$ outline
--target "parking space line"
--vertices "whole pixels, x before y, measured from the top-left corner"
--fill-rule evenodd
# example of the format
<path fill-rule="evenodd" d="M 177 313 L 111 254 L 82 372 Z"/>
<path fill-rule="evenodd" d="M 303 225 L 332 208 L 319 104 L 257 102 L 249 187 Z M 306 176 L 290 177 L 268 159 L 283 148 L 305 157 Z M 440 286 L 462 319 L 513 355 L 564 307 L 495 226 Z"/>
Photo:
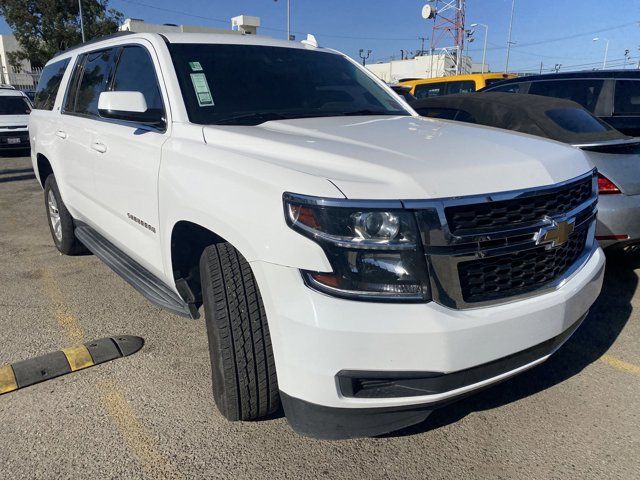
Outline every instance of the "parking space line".
<path fill-rule="evenodd" d="M 100 398 L 107 414 L 116 427 L 128 447 L 139 460 L 144 471 L 152 478 L 181 478 L 177 468 L 155 448 L 153 437 L 149 434 L 142 423 L 137 417 L 121 390 L 113 381 L 99 380 L 97 386 L 100 392 Z M 45 291 L 54 308 L 54 315 L 65 335 L 71 342 L 80 343 L 84 337 L 84 330 L 65 302 L 64 297 L 51 270 L 45 267 L 42 275 Z M 81 359 L 77 355 L 78 365 L 82 364 Z"/>
<path fill-rule="evenodd" d="M 98 385 L 107 412 L 127 445 L 140 461 L 145 473 L 151 478 L 182 478 L 177 468 L 166 458 L 156 450 L 154 439 L 135 414 L 121 391 L 112 380 L 99 380 Z"/>
<path fill-rule="evenodd" d="M 635 365 L 615 357 L 608 354 L 604 354 L 599 358 L 602 362 L 612 367 L 625 372 L 638 376 L 640 376 L 640 366 Z"/>

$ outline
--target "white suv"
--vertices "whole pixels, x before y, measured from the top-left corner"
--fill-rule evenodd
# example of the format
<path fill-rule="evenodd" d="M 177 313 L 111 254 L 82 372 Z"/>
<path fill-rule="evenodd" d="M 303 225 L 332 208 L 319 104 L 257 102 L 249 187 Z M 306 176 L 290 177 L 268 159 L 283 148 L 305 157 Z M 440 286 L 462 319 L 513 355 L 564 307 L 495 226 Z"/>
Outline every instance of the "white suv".
<path fill-rule="evenodd" d="M 28 149 L 30 145 L 28 129 L 28 117 L 31 111 L 31 103 L 27 95 L 11 86 L 5 85 L 0 85 L 0 152 L 5 151 L 24 150 Z"/>
<path fill-rule="evenodd" d="M 580 150 L 552 142 L 489 128 L 421 118 L 388 87 L 348 57 L 308 41 L 299 44 L 252 36 L 195 34 L 128 34 L 88 43 L 58 55 L 46 65 L 30 122 L 33 164 L 44 191 L 53 240 L 64 255 L 89 249 L 154 303 L 181 315 L 196 317 L 203 304 L 210 347 L 214 397 L 220 412 L 229 420 L 252 420 L 272 414 L 282 404 L 290 425 L 301 434 L 324 438 L 377 435 L 422 421 L 434 407 L 525 370 L 547 359 L 578 327 L 600 291 L 605 259 L 594 240 L 597 180 Z"/>

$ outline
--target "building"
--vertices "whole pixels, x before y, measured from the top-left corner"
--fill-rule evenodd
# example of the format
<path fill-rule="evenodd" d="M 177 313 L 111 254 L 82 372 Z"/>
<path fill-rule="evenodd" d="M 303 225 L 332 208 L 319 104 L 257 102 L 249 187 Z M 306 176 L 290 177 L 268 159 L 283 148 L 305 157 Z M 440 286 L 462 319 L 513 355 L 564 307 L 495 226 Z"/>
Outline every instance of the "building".
<path fill-rule="evenodd" d="M 37 74 L 33 72 L 29 61 L 24 59 L 17 68 L 10 65 L 7 54 L 19 50 L 19 45 L 14 35 L 0 35 L 0 84 L 10 84 L 22 89 L 34 89 L 37 82 Z"/>
<path fill-rule="evenodd" d="M 391 83 L 395 83 L 404 79 L 441 77 L 456 74 L 456 66 L 455 57 L 446 52 L 430 55 L 424 55 L 402 60 L 393 60 L 389 62 L 383 62 L 365 65 L 369 70 L 385 82 Z M 464 74 L 480 72 L 482 68 L 481 64 L 473 63 L 471 57 L 464 55 L 459 74 Z M 485 73 L 489 70 L 485 67 Z"/>
<path fill-rule="evenodd" d="M 130 31 L 138 33 L 206 33 L 229 34 L 257 34 L 257 30 L 260 25 L 260 18 L 251 16 L 242 15 L 231 18 L 231 29 L 216 28 L 186 25 L 168 24 L 158 24 L 148 23 L 141 19 L 126 19 L 119 28 L 119 31 Z"/>

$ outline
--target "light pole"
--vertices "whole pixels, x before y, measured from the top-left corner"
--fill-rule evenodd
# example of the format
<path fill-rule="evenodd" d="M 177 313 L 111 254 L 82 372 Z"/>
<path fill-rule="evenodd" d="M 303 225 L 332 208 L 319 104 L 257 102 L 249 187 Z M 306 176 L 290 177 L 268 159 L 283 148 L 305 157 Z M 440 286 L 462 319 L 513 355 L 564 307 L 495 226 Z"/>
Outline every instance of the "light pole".
<path fill-rule="evenodd" d="M 362 65 L 365 66 L 366 66 L 366 61 L 369 57 L 372 51 L 370 49 L 368 50 L 360 49 L 359 51 L 359 55 L 362 60 Z"/>
<path fill-rule="evenodd" d="M 603 70 L 606 69 L 607 60 L 608 54 L 609 45 L 609 41 L 608 39 L 604 39 L 605 43 L 606 42 L 604 58 L 603 65 Z M 601 39 L 598 37 L 596 37 L 592 39 L 595 42 L 599 41 Z"/>
<path fill-rule="evenodd" d="M 482 61 L 482 69 L 481 73 L 485 73 L 485 66 L 486 54 L 487 46 L 488 32 L 489 28 L 488 25 L 480 23 L 474 23 L 470 25 L 472 26 L 470 27 L 475 28 L 476 26 L 480 26 L 484 27 L 485 31 L 484 40 L 483 52 Z"/>
<path fill-rule="evenodd" d="M 505 69 L 505 73 L 508 73 L 509 69 L 509 63 L 510 51 L 512 43 L 512 29 L 514 16 L 515 6 L 515 0 L 512 0 L 512 6 L 509 27 L 508 34 L 507 49 Z"/>
<path fill-rule="evenodd" d="M 290 0 L 287 0 L 287 40 L 292 40 L 291 35 L 291 9 Z M 273 0 L 276 2 L 279 0 Z"/>
<path fill-rule="evenodd" d="M 81 33 L 82 43 L 85 43 L 85 36 L 83 22 L 83 17 L 81 0 L 78 0 L 79 10 L 80 25 L 81 29 Z"/>

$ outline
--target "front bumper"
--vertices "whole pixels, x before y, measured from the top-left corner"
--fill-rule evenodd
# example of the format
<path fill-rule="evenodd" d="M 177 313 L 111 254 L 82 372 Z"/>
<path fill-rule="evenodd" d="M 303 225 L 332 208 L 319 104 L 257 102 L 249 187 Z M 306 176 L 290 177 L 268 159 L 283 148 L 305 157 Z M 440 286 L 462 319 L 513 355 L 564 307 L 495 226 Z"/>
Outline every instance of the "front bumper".
<path fill-rule="evenodd" d="M 511 370 L 445 391 L 420 395 L 373 398 L 345 396 L 340 388 L 338 373 L 345 371 L 384 372 L 428 372 L 453 373 L 490 363 L 545 342 L 570 329 L 588 310 L 600 292 L 604 270 L 604 253 L 595 245 L 586 263 L 554 291 L 517 301 L 478 309 L 454 310 L 434 303 L 420 304 L 402 304 L 366 303 L 335 298 L 321 294 L 304 286 L 298 270 L 261 262 L 252 262 L 267 312 L 280 388 L 283 393 L 285 412 L 294 429 L 311 436 L 324 436 L 298 419 L 307 417 L 312 410 L 299 405 L 336 409 L 343 413 L 351 409 L 361 423 L 370 426 L 359 431 L 356 425 L 348 425 L 348 432 L 338 429 L 340 437 L 380 434 L 418 422 L 425 417 L 433 407 L 508 377 L 544 361 L 552 352 Z M 388 421 L 379 416 L 385 410 L 406 412 L 401 416 Z M 371 415 L 361 415 L 368 411 L 382 421 L 370 423 Z"/>
<path fill-rule="evenodd" d="M 30 149 L 30 143 L 29 134 L 27 130 L 0 130 L 0 151 L 4 151 L 23 150 Z M 16 138 L 19 141 L 16 143 L 8 143 L 15 141 Z"/>
<path fill-rule="evenodd" d="M 600 195 L 598 203 L 598 220 L 596 228 L 596 237 L 603 248 L 614 246 L 623 246 L 638 243 L 640 242 L 640 195 L 609 194 L 611 195 Z M 612 238 L 616 236 L 622 236 L 619 238 Z"/>

